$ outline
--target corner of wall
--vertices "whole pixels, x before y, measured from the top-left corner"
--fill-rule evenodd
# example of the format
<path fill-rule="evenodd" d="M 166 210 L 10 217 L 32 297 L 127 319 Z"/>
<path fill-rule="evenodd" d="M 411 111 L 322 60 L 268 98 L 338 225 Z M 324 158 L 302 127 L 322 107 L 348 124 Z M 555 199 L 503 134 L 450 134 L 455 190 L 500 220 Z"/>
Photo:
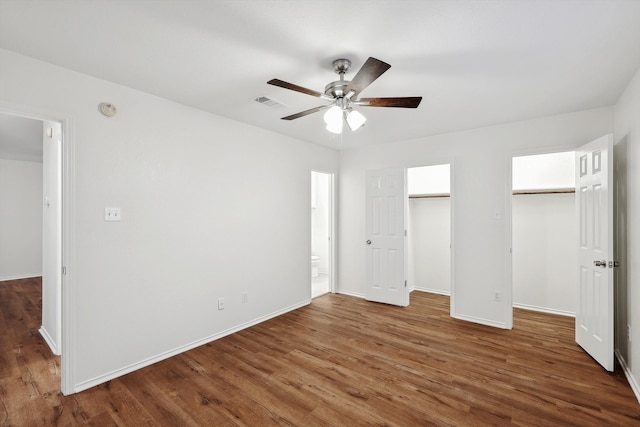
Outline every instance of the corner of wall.
<path fill-rule="evenodd" d="M 628 197 L 639 193 L 640 187 L 640 67 L 622 93 L 614 108 L 614 140 L 615 144 L 614 157 L 615 165 L 616 229 L 615 240 L 616 260 L 620 262 L 620 267 L 616 273 L 616 310 L 615 315 L 616 355 L 636 396 L 640 403 L 640 317 L 635 309 L 640 303 L 640 293 L 635 285 L 640 284 L 640 240 L 636 236 L 640 235 L 639 224 L 632 219 L 640 216 L 640 201 L 635 197 Z M 629 327 L 631 336 L 627 339 L 628 329 Z"/>

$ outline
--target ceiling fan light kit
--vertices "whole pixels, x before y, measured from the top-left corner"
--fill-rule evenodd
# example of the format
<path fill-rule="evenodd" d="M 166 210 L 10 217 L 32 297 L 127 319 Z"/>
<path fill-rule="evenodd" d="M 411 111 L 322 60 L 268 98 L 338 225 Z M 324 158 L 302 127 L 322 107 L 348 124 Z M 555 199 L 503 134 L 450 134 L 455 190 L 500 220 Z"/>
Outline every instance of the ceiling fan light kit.
<path fill-rule="evenodd" d="M 320 111 L 327 109 L 324 116 L 327 131 L 338 134 L 342 133 L 344 120 L 351 131 L 355 131 L 364 125 L 366 121 L 366 117 L 352 107 L 356 106 L 373 107 L 417 108 L 423 97 L 366 98 L 357 99 L 359 94 L 392 66 L 370 56 L 351 81 L 344 80 L 344 76 L 351 66 L 351 61 L 347 59 L 338 59 L 333 62 L 334 71 L 340 76 L 339 80 L 327 84 L 323 93 L 309 89 L 277 79 L 269 80 L 268 84 L 295 91 L 323 99 L 331 102 L 330 104 L 317 107 L 281 118 L 285 120 L 293 120 Z"/>
<path fill-rule="evenodd" d="M 359 112 L 351 109 L 350 111 L 345 111 L 345 117 L 348 125 L 351 130 L 354 131 L 363 126 L 367 120 L 366 117 Z"/>

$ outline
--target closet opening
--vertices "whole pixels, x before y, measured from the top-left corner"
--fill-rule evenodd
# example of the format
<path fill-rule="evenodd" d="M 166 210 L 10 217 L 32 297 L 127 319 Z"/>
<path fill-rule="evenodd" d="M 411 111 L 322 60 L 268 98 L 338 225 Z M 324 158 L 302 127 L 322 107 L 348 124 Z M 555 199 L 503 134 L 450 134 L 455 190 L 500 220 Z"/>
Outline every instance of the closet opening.
<path fill-rule="evenodd" d="M 578 293 L 578 281 L 576 265 L 578 264 L 575 194 L 575 153 L 571 151 L 518 157 L 512 157 L 512 283 L 513 307 L 570 316 L 575 316 Z"/>
<path fill-rule="evenodd" d="M 407 228 L 408 246 L 408 284 L 410 292 L 415 290 L 445 295 L 451 295 L 451 209 L 450 164 L 445 164 L 411 168 L 407 168 L 408 220 Z"/>

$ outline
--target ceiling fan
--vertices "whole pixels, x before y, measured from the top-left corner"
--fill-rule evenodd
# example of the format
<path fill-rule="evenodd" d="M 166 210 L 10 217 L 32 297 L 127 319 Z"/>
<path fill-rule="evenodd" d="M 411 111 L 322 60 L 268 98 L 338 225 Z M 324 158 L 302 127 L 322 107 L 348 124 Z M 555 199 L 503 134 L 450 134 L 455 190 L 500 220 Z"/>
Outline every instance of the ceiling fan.
<path fill-rule="evenodd" d="M 324 118 L 327 130 L 334 133 L 342 133 L 343 121 L 346 121 L 349 128 L 353 131 L 364 125 L 366 118 L 352 107 L 356 106 L 373 107 L 417 108 L 423 97 L 362 98 L 358 98 L 361 92 L 391 67 L 391 65 L 370 56 L 351 81 L 344 80 L 344 76 L 351 66 L 351 61 L 347 59 L 338 59 L 333 62 L 334 71 L 340 76 L 340 80 L 335 81 L 326 85 L 323 93 L 277 79 L 272 79 L 266 83 L 320 98 L 329 101 L 330 104 L 320 106 L 281 118 L 285 120 L 292 120 L 327 109 Z"/>

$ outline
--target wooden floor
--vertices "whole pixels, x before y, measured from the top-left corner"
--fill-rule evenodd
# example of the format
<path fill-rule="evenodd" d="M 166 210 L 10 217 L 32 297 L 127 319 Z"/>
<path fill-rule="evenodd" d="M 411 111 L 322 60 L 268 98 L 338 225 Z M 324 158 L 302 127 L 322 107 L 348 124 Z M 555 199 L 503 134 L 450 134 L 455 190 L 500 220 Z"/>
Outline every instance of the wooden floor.
<path fill-rule="evenodd" d="M 367 302 L 353 297 L 329 294 L 315 299 L 311 305 L 72 396 L 61 396 L 59 359 L 52 356 L 38 332 L 40 321 L 40 281 L 38 279 L 0 282 L 0 425 L 33 426 L 90 424 L 100 426 L 118 425 L 297 426 L 328 426 L 385 425 L 408 426 L 441 425 L 464 426 L 501 425 L 540 426 L 623 426 L 640 425 L 640 406 L 619 367 L 611 375 L 602 369 L 574 343 L 573 319 L 519 310 L 514 311 L 514 330 L 505 331 L 449 318 L 449 298 L 414 291 L 408 309 Z"/>

